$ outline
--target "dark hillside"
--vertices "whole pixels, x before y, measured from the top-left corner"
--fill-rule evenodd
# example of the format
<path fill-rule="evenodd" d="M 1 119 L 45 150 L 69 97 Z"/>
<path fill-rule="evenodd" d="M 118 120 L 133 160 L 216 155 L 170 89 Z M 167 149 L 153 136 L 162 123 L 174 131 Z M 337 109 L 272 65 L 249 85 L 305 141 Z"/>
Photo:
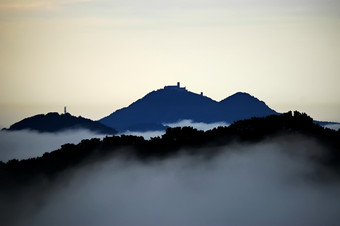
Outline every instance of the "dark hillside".
<path fill-rule="evenodd" d="M 49 133 L 59 132 L 64 130 L 75 129 L 87 129 L 94 132 L 101 134 L 110 134 L 112 135 L 117 133 L 117 131 L 109 127 L 104 125 L 99 122 L 84 118 L 80 116 L 76 117 L 68 113 L 64 114 L 52 113 L 45 114 L 47 115 L 42 114 L 36 115 L 22 120 L 10 126 L 8 130 L 12 131 L 19 130 L 32 130 L 40 132 L 51 132 Z"/>
<path fill-rule="evenodd" d="M 173 123 L 182 120 L 189 119 L 195 122 L 202 122 L 206 123 L 223 122 L 231 123 L 238 120 L 247 119 L 253 117 L 263 117 L 278 113 L 271 109 L 262 101 L 246 93 L 237 93 L 219 102 L 215 101 L 208 97 L 188 91 L 188 90 L 179 86 L 167 86 L 162 89 L 148 93 L 147 95 L 133 103 L 129 106 L 118 110 L 100 120 L 101 123 L 121 131 L 129 130 L 129 128 L 136 128 L 140 131 L 146 131 L 153 127 L 158 127 L 163 123 Z"/>
<path fill-rule="evenodd" d="M 326 166 L 339 174 L 340 158 L 340 130 L 336 131 L 321 127 L 313 123 L 313 119 L 304 113 L 294 112 L 289 112 L 281 115 L 274 115 L 263 118 L 253 118 L 246 120 L 237 121 L 228 127 L 220 127 L 205 132 L 194 129 L 190 127 L 176 128 L 168 128 L 165 134 L 161 137 L 152 138 L 151 140 L 145 140 L 141 137 L 123 135 L 107 137 L 102 140 L 98 139 L 84 140 L 80 143 L 76 145 L 72 144 L 65 144 L 59 149 L 50 153 L 45 153 L 43 156 L 19 161 L 14 159 L 6 163 L 0 162 L 0 175 L 3 186 L 9 186 L 12 184 L 25 183 L 38 176 L 41 177 L 53 178 L 61 172 L 65 170 L 87 162 L 98 161 L 107 157 L 117 155 L 147 161 L 161 159 L 182 153 L 183 149 L 191 151 L 185 154 L 196 155 L 202 155 L 213 156 L 215 152 L 202 152 L 202 148 L 211 147 L 215 148 L 225 146 L 237 141 L 243 143 L 256 143 L 276 136 L 298 134 L 307 136 L 311 139 L 315 139 L 327 147 L 326 152 L 316 159 L 317 163 Z"/>

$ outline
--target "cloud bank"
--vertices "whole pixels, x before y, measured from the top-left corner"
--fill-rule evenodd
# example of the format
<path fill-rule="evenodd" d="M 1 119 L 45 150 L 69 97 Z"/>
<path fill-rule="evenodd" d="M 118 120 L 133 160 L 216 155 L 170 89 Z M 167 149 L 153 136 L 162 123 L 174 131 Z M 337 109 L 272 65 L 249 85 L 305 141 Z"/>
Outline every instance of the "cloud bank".
<path fill-rule="evenodd" d="M 189 119 L 185 119 L 178 122 L 172 123 L 163 123 L 164 126 L 175 127 L 187 127 L 187 126 L 195 128 L 199 130 L 207 131 L 208 130 L 222 126 L 229 126 L 229 124 L 225 122 L 206 123 L 200 122 L 193 122 L 193 121 Z"/>
<path fill-rule="evenodd" d="M 129 130 L 117 135 L 127 135 L 140 136 L 147 140 L 148 140 L 153 137 L 160 137 L 166 132 L 164 131 L 149 131 L 143 132 L 133 131 L 129 131 Z"/>
<path fill-rule="evenodd" d="M 95 138 L 93 137 L 103 138 L 105 135 L 99 135 L 94 133 L 87 130 L 73 130 L 65 131 L 58 133 L 40 133 L 33 131 L 25 130 L 20 131 L 0 131 L 0 161 L 6 162 L 11 159 L 18 159 L 18 160 L 35 157 L 41 156 L 43 153 L 53 151 L 59 148 L 62 144 L 69 143 L 79 143 L 81 140 L 86 139 Z"/>
<path fill-rule="evenodd" d="M 200 122 L 194 122 L 189 119 L 185 119 L 187 120 L 183 120 L 173 123 L 163 123 L 164 126 L 168 126 L 173 128 L 176 127 L 191 127 L 196 128 L 196 129 L 205 131 L 222 126 L 228 126 L 230 125 L 225 122 L 206 123 Z M 164 131 L 147 131 L 143 132 L 133 131 L 126 131 L 117 135 L 126 135 L 141 136 L 145 139 L 148 140 L 152 138 L 153 137 L 160 137 L 166 132 Z"/>
<path fill-rule="evenodd" d="M 315 141 L 302 136 L 288 136 L 275 139 L 252 145 L 236 144 L 220 148 L 220 154 L 208 160 L 201 155 L 191 156 L 182 155 L 162 161 L 143 162 L 116 158 L 84 166 L 64 173 L 57 181 L 46 183 L 35 183 L 33 187 L 22 188 L 19 195 L 13 195 L 14 199 L 1 203 L 0 207 L 7 218 L 3 219 L 7 225 L 124 225 L 132 226 L 137 225 L 241 225 L 338 225 L 340 218 L 338 212 L 340 208 L 340 188 L 338 179 L 323 179 L 331 175 L 327 171 L 310 160 L 310 156 L 321 156 L 326 149 Z"/>
<path fill-rule="evenodd" d="M 340 129 L 340 124 L 337 124 L 332 123 L 324 125 L 324 127 L 331 129 L 336 130 Z"/>
<path fill-rule="evenodd" d="M 46 152 L 50 152 L 56 150 L 66 143 L 71 143 L 78 144 L 82 139 L 98 138 L 102 138 L 106 135 L 99 135 L 87 130 L 72 130 L 55 133 L 40 133 L 33 131 L 24 130 L 20 131 L 0 131 L 0 161 L 6 162 L 12 159 L 18 159 L 18 160 L 41 156 Z M 228 124 L 221 122 L 213 123 L 209 124 L 192 122 L 192 120 L 183 120 L 176 123 L 166 124 L 171 127 L 179 127 L 190 126 L 199 130 L 203 130 L 205 131 L 220 126 L 228 126 Z M 161 137 L 166 131 L 149 131 L 143 132 L 127 131 L 119 135 L 128 135 L 141 136 L 148 140 L 153 137 Z"/>

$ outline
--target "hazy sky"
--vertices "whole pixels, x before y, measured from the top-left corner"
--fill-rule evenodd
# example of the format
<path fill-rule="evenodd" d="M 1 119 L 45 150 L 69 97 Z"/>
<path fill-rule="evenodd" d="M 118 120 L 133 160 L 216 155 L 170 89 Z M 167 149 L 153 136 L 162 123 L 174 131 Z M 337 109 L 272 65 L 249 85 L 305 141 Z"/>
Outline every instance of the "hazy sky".
<path fill-rule="evenodd" d="M 0 126 L 7 126 L 23 118 L 39 113 L 63 110 L 63 106 L 67 105 L 70 113 L 96 119 L 106 116 L 119 108 L 126 106 L 151 91 L 179 81 L 193 92 L 201 92 L 218 101 L 238 91 L 247 92 L 263 100 L 272 108 L 281 112 L 295 109 L 306 112 L 316 119 L 340 121 L 340 0 L 206 0 L 176 0 L 170 1 L 158 0 L 121 0 L 0 0 Z"/>

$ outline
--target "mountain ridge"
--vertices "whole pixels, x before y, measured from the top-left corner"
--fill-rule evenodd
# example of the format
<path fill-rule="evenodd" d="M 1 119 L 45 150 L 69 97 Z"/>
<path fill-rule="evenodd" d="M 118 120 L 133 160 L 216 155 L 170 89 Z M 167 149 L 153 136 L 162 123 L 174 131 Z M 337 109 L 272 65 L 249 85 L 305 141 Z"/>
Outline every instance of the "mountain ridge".
<path fill-rule="evenodd" d="M 76 117 L 68 113 L 60 114 L 56 112 L 51 112 L 46 114 L 41 114 L 35 115 L 31 117 L 26 118 L 12 125 L 7 129 L 2 129 L 4 130 L 11 131 L 22 130 L 26 129 L 41 132 L 50 132 L 48 133 L 59 132 L 71 129 L 87 129 L 94 132 L 101 134 L 108 134 L 113 135 L 117 133 L 117 131 L 110 127 L 105 126 L 99 122 L 84 118 L 80 116 Z"/>
<path fill-rule="evenodd" d="M 190 119 L 195 122 L 211 123 L 223 121 L 229 123 L 239 120 L 255 117 L 262 117 L 279 113 L 268 107 L 264 102 L 249 94 L 242 92 L 238 92 L 220 101 L 216 101 L 206 96 L 189 91 L 185 88 L 181 87 L 178 82 L 177 86 L 165 86 L 164 88 L 152 91 L 148 93 L 143 97 L 132 103 L 128 106 L 117 110 L 105 117 L 99 120 L 102 123 L 113 128 L 123 131 L 138 124 L 142 131 L 148 130 L 148 125 L 144 128 L 140 125 L 145 125 L 169 123 L 177 122 L 181 120 Z"/>
<path fill-rule="evenodd" d="M 223 147 L 227 145 L 232 145 L 236 141 L 256 144 L 265 140 L 277 137 L 296 135 L 302 135 L 316 140 L 327 147 L 327 149 L 321 149 L 324 153 L 319 156 L 310 155 L 310 160 L 327 167 L 339 176 L 340 174 L 340 156 L 339 152 L 340 142 L 340 130 L 336 131 L 322 127 L 314 123 L 313 119 L 304 113 L 290 111 L 279 115 L 272 115 L 260 118 L 256 117 L 250 119 L 242 120 L 236 122 L 227 127 L 221 127 L 206 131 L 202 131 L 189 127 L 185 127 L 167 128 L 166 133 L 159 137 L 155 137 L 147 141 L 143 137 L 127 135 L 115 136 L 108 136 L 102 139 L 97 138 L 93 138 L 89 140 L 83 140 L 78 144 L 64 144 L 58 149 L 49 153 L 46 153 L 39 157 L 21 160 L 14 159 L 10 160 L 6 163 L 0 161 L 0 178 L 9 182 L 0 185 L 0 190 L 32 181 L 33 177 L 45 175 L 51 178 L 57 175 L 64 170 L 82 164 L 89 164 L 94 161 L 106 161 L 108 156 L 117 157 L 124 157 L 137 159 L 154 161 L 183 154 L 183 150 L 187 150 L 188 155 L 202 154 L 202 156 L 210 157 L 219 153 L 218 147 Z M 217 147 L 214 151 L 205 152 L 204 147 Z M 122 151 L 122 147 L 133 147 L 132 151 Z M 223 148 L 224 151 L 229 149 Z"/>
<path fill-rule="evenodd" d="M 237 92 L 219 101 L 213 100 L 212 98 L 192 92 L 177 84 L 177 86 L 166 86 L 160 89 L 154 90 L 125 107 L 118 109 L 109 115 L 97 121 L 90 120 L 79 116 L 78 118 L 67 113 L 59 115 L 58 113 L 39 114 L 22 120 L 11 125 L 9 129 L 2 130 L 17 130 L 26 129 L 35 130 L 39 132 L 58 132 L 63 130 L 80 128 L 81 129 L 88 129 L 95 132 L 105 134 L 116 134 L 117 130 L 121 133 L 128 131 L 137 131 L 141 132 L 150 131 L 164 131 L 169 127 L 168 124 L 175 124 L 184 120 L 190 120 L 195 123 L 217 123 L 224 122 L 230 124 L 236 121 L 247 119 L 254 117 L 265 117 L 269 115 L 278 115 L 281 114 L 272 109 L 263 101 L 245 92 Z M 332 122 L 314 121 L 314 123 L 331 128 L 337 129 L 340 125 L 340 123 Z"/>

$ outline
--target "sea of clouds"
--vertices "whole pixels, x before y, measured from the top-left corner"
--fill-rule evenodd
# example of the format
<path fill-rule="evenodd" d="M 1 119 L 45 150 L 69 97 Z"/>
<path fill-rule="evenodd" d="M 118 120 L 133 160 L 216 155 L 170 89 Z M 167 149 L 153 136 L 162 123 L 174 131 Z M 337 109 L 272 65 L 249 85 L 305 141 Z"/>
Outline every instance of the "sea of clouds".
<path fill-rule="evenodd" d="M 3 225 L 118 225 L 126 226 L 143 225 L 184 225 L 188 226 L 205 225 L 309 225 L 339 225 L 340 195 L 339 179 L 326 169 L 312 161 L 310 157 L 324 154 L 325 147 L 308 137 L 295 135 L 293 136 L 284 136 L 254 144 L 237 143 L 220 148 L 219 154 L 208 159 L 201 155 L 180 155 L 167 159 L 148 162 L 115 157 L 66 171 L 53 181 L 37 180 L 33 185 L 22 188 L 5 197 L 1 196 L 0 209 L 2 216 Z"/>
<path fill-rule="evenodd" d="M 99 138 L 101 139 L 107 135 L 99 135 L 87 130 L 71 130 L 55 133 L 40 133 L 35 131 L 25 130 L 20 131 L 0 131 L 0 161 L 6 162 L 12 159 L 19 159 L 17 160 L 41 156 L 46 152 L 50 152 L 59 148 L 66 143 L 72 143 L 76 144 L 84 139 Z M 227 126 L 227 124 L 222 122 L 220 123 L 213 123 L 209 124 L 203 123 L 196 123 L 189 120 L 184 120 L 176 123 L 166 124 L 171 127 L 184 126 L 190 126 L 205 131 L 220 126 Z M 127 131 L 119 135 L 125 134 L 126 135 L 142 136 L 146 139 L 150 139 L 152 137 L 161 137 L 166 131 L 149 131 L 143 132 Z"/>
<path fill-rule="evenodd" d="M 0 225 L 120 225 L 124 226 L 145 225 L 210 225 L 262 225 L 337 225 L 340 221 L 340 189 L 339 176 L 329 169 L 315 163 L 312 159 L 321 159 L 327 148 L 308 136 L 291 135 L 278 137 L 253 144 L 235 143 L 221 148 L 213 158 L 207 158 L 199 154 L 190 156 L 183 154 L 163 160 L 157 160 L 149 162 L 142 162 L 137 159 L 111 158 L 67 170 L 54 180 L 39 179 L 30 185 L 0 195 Z M 13 158 L 21 159 L 40 156 L 45 152 L 55 150 L 65 143 L 77 143 L 84 139 L 96 137 L 102 138 L 106 135 L 98 135 L 82 130 L 52 134 L 31 132 L 33 131 L 0 131 L 0 160 L 5 162 Z M 156 131 L 141 133 L 129 133 L 133 135 L 144 136 L 147 140 L 154 136 L 161 136 L 165 131 Z M 195 124 L 197 129 L 206 129 L 212 125 Z M 194 126 L 186 121 L 178 123 L 175 125 Z M 202 152 L 216 151 L 207 149 Z"/>
<path fill-rule="evenodd" d="M 86 139 L 94 138 L 95 137 L 102 138 L 106 135 L 99 135 L 94 133 L 87 130 L 71 130 L 55 133 L 40 133 L 35 131 L 25 130 L 19 131 L 0 131 L 0 161 L 6 162 L 12 159 L 18 159 L 18 160 L 41 156 L 46 152 L 50 152 L 59 149 L 63 144 L 70 143 L 78 144 L 81 140 Z"/>

